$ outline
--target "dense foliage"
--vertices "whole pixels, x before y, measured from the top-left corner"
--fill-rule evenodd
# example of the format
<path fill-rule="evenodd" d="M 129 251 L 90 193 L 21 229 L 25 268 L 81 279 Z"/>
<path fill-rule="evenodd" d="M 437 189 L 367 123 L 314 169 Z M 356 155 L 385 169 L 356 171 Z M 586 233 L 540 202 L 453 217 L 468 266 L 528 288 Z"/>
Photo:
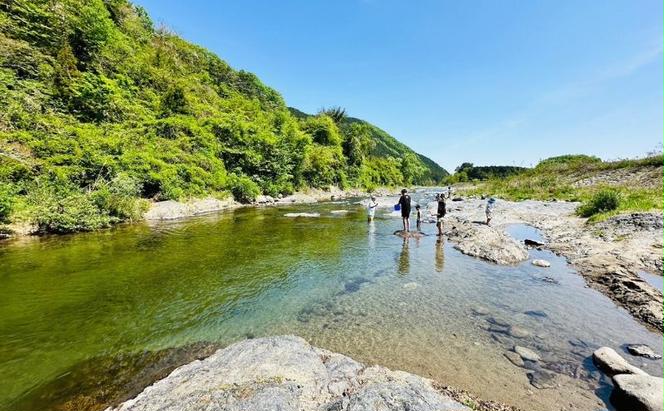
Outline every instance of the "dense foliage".
<path fill-rule="evenodd" d="M 493 178 L 503 178 L 520 173 L 528 169 L 527 168 L 514 166 L 476 166 L 472 163 L 465 162 L 456 168 L 454 174 L 444 179 L 444 182 L 451 184 L 460 182 L 464 182 L 476 180 L 487 180 Z"/>
<path fill-rule="evenodd" d="M 209 51 L 189 43 L 163 28 L 155 28 L 145 10 L 124 0 L 0 0 L 0 221 L 27 220 L 38 224 L 42 231 L 66 232 L 92 229 L 139 216 L 144 205 L 141 199 L 177 199 L 230 193 L 241 201 L 250 201 L 260 194 L 287 194 L 304 187 L 397 185 L 430 182 L 438 178 L 441 171 L 407 148 L 385 156 L 373 150 L 384 142 L 375 138 L 376 128 L 364 122 L 348 122 L 342 108 L 297 119 L 287 108 L 281 96 L 251 73 L 235 70 Z"/>
<path fill-rule="evenodd" d="M 614 190 L 604 189 L 594 194 L 589 200 L 588 200 L 581 205 L 577 210 L 578 214 L 583 217 L 591 217 L 597 214 L 608 212 L 618 209 L 620 202 L 620 194 Z"/>

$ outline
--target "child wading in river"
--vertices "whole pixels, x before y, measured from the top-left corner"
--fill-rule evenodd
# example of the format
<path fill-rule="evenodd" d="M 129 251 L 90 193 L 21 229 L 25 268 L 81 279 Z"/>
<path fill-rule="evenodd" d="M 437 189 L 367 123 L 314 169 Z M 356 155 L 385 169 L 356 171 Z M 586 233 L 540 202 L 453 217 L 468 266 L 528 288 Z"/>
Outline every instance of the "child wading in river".
<path fill-rule="evenodd" d="M 417 231 L 421 231 L 421 213 L 420 206 L 418 203 L 415 207 L 417 212 L 416 227 Z"/>

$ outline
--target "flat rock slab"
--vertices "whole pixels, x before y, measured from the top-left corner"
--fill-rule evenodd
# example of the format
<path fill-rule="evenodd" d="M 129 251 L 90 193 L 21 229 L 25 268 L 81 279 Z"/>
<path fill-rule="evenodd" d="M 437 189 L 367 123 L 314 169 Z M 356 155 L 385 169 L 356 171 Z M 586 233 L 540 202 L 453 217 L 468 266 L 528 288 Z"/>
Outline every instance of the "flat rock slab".
<path fill-rule="evenodd" d="M 284 214 L 285 217 L 294 218 L 315 218 L 320 217 L 320 213 L 312 213 L 302 212 L 300 213 L 288 213 Z"/>
<path fill-rule="evenodd" d="M 662 378 L 645 375 L 621 374 L 613 377 L 615 388 L 612 394 L 612 401 L 621 407 L 621 409 L 627 409 L 635 411 L 660 411 L 664 408 L 663 391 L 664 380 Z"/>
<path fill-rule="evenodd" d="M 536 266 L 546 268 L 551 266 L 551 263 L 548 261 L 541 259 L 536 259 L 532 261 L 532 264 Z"/>
<path fill-rule="evenodd" d="M 520 346 L 516 345 L 518 346 L 514 346 L 514 352 L 516 353 L 524 360 L 535 362 L 539 361 L 540 360 L 540 356 L 534 351 L 528 348 Z"/>
<path fill-rule="evenodd" d="M 470 411 L 470 409 L 433 388 L 432 381 L 418 376 L 377 366 L 367 367 L 345 356 L 311 346 L 304 339 L 293 336 L 283 336 L 248 340 L 240 342 L 218 351 L 207 359 L 196 361 L 178 368 L 165 378 L 148 387 L 135 398 L 106 411 L 195 411 L 222 410 L 229 411 L 252 410 L 298 411 L 309 410 L 353 410 Z"/>
<path fill-rule="evenodd" d="M 599 368 L 611 375 L 620 374 L 627 374 L 648 375 L 644 371 L 632 365 L 619 355 L 616 351 L 609 347 L 601 347 L 593 352 L 593 360 Z"/>
<path fill-rule="evenodd" d="M 625 347 L 629 353 L 636 356 L 639 356 L 650 359 L 660 359 L 663 357 L 656 353 L 648 346 L 644 344 L 630 344 Z"/>

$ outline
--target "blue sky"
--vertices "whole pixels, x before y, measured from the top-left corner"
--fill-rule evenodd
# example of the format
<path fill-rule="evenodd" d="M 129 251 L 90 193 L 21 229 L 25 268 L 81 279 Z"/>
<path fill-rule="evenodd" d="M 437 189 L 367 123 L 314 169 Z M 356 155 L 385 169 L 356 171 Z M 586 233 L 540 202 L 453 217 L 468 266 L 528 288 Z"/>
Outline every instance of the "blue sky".
<path fill-rule="evenodd" d="M 256 73 L 265 83 L 280 91 L 289 105 L 311 113 L 325 106 L 341 105 L 352 116 L 368 120 L 450 170 L 466 160 L 478 164 L 532 165 L 549 156 L 571 153 L 594 154 L 606 159 L 640 156 L 662 144 L 663 129 L 663 13 L 661 0 L 594 1 L 529 1 L 525 0 L 449 1 L 349 0 L 325 1 L 303 0 L 294 1 L 248 0 L 224 1 L 136 0 L 146 8 L 157 24 L 163 23 L 188 40 L 208 48 L 235 67 Z"/>

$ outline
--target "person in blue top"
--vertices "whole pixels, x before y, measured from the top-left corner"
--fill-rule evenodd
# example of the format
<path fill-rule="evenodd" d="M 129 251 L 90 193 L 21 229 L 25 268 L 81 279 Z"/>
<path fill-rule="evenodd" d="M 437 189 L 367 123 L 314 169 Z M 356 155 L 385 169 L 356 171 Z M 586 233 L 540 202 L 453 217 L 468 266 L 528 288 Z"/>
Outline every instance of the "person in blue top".
<path fill-rule="evenodd" d="M 403 224 L 403 231 L 409 232 L 410 227 L 409 218 L 411 211 L 411 199 L 408 194 L 406 189 L 402 189 L 400 198 L 398 203 L 400 206 Z"/>

